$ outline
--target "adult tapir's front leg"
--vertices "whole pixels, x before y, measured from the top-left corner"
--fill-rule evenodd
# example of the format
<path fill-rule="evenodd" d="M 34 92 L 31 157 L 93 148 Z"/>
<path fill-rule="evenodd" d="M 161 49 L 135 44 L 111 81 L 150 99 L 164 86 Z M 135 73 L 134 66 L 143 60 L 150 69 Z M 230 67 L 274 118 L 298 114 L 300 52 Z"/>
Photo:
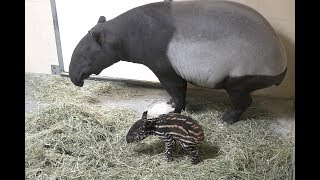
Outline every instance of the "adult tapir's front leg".
<path fill-rule="evenodd" d="M 175 108 L 174 112 L 177 113 L 181 113 L 182 109 L 183 111 L 185 107 L 185 102 L 187 86 L 187 81 L 182 78 L 176 74 L 174 70 L 171 68 L 170 68 L 163 71 L 156 71 L 155 74 L 158 78 L 160 82 L 162 85 L 172 98 L 174 103 L 175 103 Z"/>
<path fill-rule="evenodd" d="M 169 94 L 172 98 L 175 105 L 175 109 L 174 112 L 177 113 L 181 113 L 181 111 L 185 109 L 185 102 L 187 86 L 187 82 L 179 76 L 175 74 L 175 75 L 172 74 L 168 76 L 167 74 L 162 74 L 158 76 L 159 80 L 165 89 Z"/>

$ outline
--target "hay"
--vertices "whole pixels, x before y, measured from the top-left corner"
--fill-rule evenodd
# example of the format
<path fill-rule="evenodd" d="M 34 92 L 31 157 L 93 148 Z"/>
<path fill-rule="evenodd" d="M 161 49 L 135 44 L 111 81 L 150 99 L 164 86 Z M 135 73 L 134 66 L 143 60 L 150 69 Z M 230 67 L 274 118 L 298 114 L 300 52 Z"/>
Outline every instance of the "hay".
<path fill-rule="evenodd" d="M 199 113 L 194 113 L 188 110 L 182 113 L 192 117 L 201 123 L 205 132 L 205 142 L 199 145 L 200 163 L 196 165 L 191 165 L 189 156 L 178 145 L 175 153 L 173 162 L 166 163 L 164 153 L 164 143 L 155 137 L 150 137 L 139 143 L 129 144 L 125 143 L 125 136 L 132 123 L 142 116 L 132 109 L 120 108 L 105 110 L 97 103 L 90 104 L 79 97 L 87 92 L 114 93 L 112 88 L 100 89 L 98 83 L 91 87 L 88 85 L 86 90 L 80 90 L 76 87 L 70 86 L 68 90 L 75 89 L 74 94 L 64 94 L 63 88 L 50 86 L 50 81 L 40 80 L 59 92 L 50 96 L 42 96 L 48 100 L 53 101 L 45 107 L 41 106 L 38 111 L 26 114 L 26 140 L 25 165 L 26 179 L 219 179 L 223 180 L 238 179 L 290 179 L 292 171 L 292 159 L 293 143 L 289 140 L 272 132 L 269 127 L 273 117 L 267 114 L 245 114 L 246 121 L 241 121 L 233 125 L 227 125 L 219 121 L 224 111 L 215 109 L 221 105 L 209 101 L 207 105 L 208 111 Z M 55 81 L 56 86 L 67 86 L 64 81 Z M 42 93 L 45 86 L 41 87 L 35 84 L 39 89 Z"/>
<path fill-rule="evenodd" d="M 220 116 L 216 112 L 210 112 L 197 115 L 193 114 L 188 114 L 203 123 L 207 141 L 199 146 L 201 162 L 197 165 L 190 165 L 190 157 L 178 146 L 174 161 L 168 164 L 164 158 L 164 144 L 153 136 L 140 143 L 130 144 L 125 144 L 125 136 L 129 127 L 139 116 L 135 111 L 128 109 L 115 109 L 104 112 L 92 107 L 73 104 L 51 104 L 46 109 L 28 115 L 26 121 L 26 175 L 28 179 L 47 179 L 64 178 L 71 179 L 75 178 L 84 179 L 144 179 L 193 179 L 197 177 L 201 179 L 289 179 L 291 175 L 292 162 L 292 144 L 268 130 L 268 120 L 253 120 L 240 122 L 232 126 L 223 124 L 215 120 Z"/>
<path fill-rule="evenodd" d="M 25 156 L 26 162 L 26 174 L 28 179 L 36 179 L 40 178 L 51 179 L 67 177 L 69 178 L 76 177 L 81 177 L 87 179 L 95 179 L 95 177 L 105 177 L 103 173 L 108 173 L 109 167 L 115 165 L 117 157 L 124 143 L 122 135 L 124 134 L 132 120 L 136 119 L 136 115 L 134 111 L 129 109 L 115 109 L 108 111 L 100 112 L 100 108 L 73 104 L 55 103 L 57 104 L 51 104 L 38 112 L 28 114 L 26 118 L 26 152 Z"/>
<path fill-rule="evenodd" d="M 82 103 L 89 103 L 93 104 L 101 102 L 104 96 L 108 97 L 111 95 L 116 97 L 127 98 L 131 98 L 135 96 L 141 96 L 144 94 L 136 90 L 129 89 L 124 83 L 118 82 L 105 82 L 90 80 L 86 80 L 83 87 L 78 87 L 74 85 L 68 77 L 63 77 L 56 75 L 46 75 L 40 74 L 26 73 L 25 78 L 26 86 L 32 87 L 33 91 L 29 92 L 33 99 L 37 100 L 41 103 L 55 102 L 59 102 L 63 101 L 69 103 L 67 102 Z"/>

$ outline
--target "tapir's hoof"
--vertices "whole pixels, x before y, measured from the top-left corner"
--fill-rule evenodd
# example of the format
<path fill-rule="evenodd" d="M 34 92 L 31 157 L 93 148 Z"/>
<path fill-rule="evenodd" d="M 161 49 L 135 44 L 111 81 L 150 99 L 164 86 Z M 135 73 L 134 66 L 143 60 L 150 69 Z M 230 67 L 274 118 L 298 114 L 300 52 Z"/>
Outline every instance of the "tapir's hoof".
<path fill-rule="evenodd" d="M 168 104 L 172 104 L 173 102 L 174 104 L 173 99 L 168 100 L 166 103 Z"/>
<path fill-rule="evenodd" d="M 225 113 L 222 118 L 222 121 L 227 123 L 228 124 L 233 124 L 237 122 L 237 120 L 238 122 L 240 118 L 239 113 L 232 111 L 228 111 L 230 112 Z"/>
<path fill-rule="evenodd" d="M 176 113 L 181 114 L 182 110 L 183 109 L 176 109 L 172 112 L 170 113 Z"/>
<path fill-rule="evenodd" d="M 192 162 L 190 163 L 194 165 L 199 163 L 199 160 L 197 159 L 193 159 L 190 161 Z"/>
<path fill-rule="evenodd" d="M 166 160 L 168 162 L 172 162 L 173 161 L 173 157 L 167 157 Z"/>
<path fill-rule="evenodd" d="M 170 100 L 166 102 L 167 104 L 171 105 L 172 108 L 175 108 L 176 106 L 176 105 L 173 100 L 174 99 L 170 99 Z"/>
<path fill-rule="evenodd" d="M 176 108 L 176 104 L 174 103 L 172 103 L 171 106 L 172 108 Z"/>
<path fill-rule="evenodd" d="M 181 110 L 180 112 L 178 111 L 171 111 L 168 113 L 176 113 L 181 114 Z"/>

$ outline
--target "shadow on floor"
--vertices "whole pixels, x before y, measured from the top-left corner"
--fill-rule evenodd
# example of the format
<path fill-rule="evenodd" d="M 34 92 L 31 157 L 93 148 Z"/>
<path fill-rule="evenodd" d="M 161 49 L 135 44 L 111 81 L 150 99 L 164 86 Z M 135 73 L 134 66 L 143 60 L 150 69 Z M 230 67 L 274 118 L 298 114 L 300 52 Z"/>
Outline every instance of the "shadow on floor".
<path fill-rule="evenodd" d="M 164 142 L 161 141 L 161 140 L 148 144 L 144 144 L 138 145 L 140 146 L 133 151 L 137 152 L 139 154 L 155 155 L 158 154 L 164 154 L 165 150 Z M 207 159 L 214 159 L 218 154 L 220 148 L 212 144 L 207 142 L 203 142 L 197 146 L 199 153 L 199 160 L 200 162 Z M 188 156 L 190 154 L 183 150 L 178 141 L 176 144 L 176 148 L 174 152 L 174 158 L 178 158 Z"/>

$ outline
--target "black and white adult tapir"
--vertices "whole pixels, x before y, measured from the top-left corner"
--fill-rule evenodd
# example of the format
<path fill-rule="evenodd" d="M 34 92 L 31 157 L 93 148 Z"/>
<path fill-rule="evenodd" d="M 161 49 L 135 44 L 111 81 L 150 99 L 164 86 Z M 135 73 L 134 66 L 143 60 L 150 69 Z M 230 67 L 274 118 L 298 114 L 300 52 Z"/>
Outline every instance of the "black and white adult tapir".
<path fill-rule="evenodd" d="M 204 141 L 204 133 L 202 128 L 200 124 L 195 120 L 190 117 L 176 113 L 163 114 L 155 118 L 147 119 L 147 111 L 145 111 L 142 116 L 142 118 L 134 123 L 129 130 L 126 136 L 126 142 L 131 143 L 136 141 L 140 141 L 144 139 L 150 135 L 154 135 L 162 139 L 165 143 L 165 153 L 168 161 L 173 161 L 173 152 L 176 146 L 176 141 L 178 141 L 181 145 L 184 150 L 190 153 L 192 157 L 191 161 L 194 165 L 198 160 L 198 151 L 196 145 Z"/>
<path fill-rule="evenodd" d="M 256 90 L 280 84 L 285 76 L 287 69 L 287 59 L 284 47 L 278 36 L 272 27 L 263 16 L 250 7 L 238 3 L 225 1 L 175 1 L 153 3 L 134 8 L 108 21 L 101 15 L 98 22 L 80 41 L 74 50 L 69 68 L 69 74 L 73 83 L 78 86 L 83 86 L 84 80 L 92 74 L 98 74 L 104 69 L 121 60 L 145 65 L 155 74 L 164 88 L 172 98 L 175 113 L 180 113 L 185 107 L 185 102 L 187 86 L 187 82 L 196 86 L 215 89 L 224 89 L 227 93 L 231 102 L 231 108 L 223 115 L 222 120 L 231 124 L 239 120 L 244 111 L 252 104 L 250 93 Z"/>

